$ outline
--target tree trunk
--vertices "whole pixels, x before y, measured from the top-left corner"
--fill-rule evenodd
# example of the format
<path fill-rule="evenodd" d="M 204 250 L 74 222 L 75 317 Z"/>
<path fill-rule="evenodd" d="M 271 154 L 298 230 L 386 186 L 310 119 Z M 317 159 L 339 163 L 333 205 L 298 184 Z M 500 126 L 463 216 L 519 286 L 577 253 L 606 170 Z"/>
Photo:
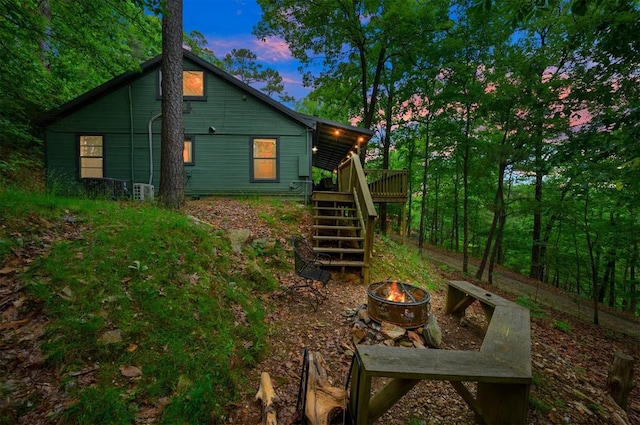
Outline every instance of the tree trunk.
<path fill-rule="evenodd" d="M 481 280 L 484 270 L 486 266 L 493 241 L 493 238 L 496 232 L 500 218 L 504 213 L 504 197 L 503 193 L 504 177 L 507 163 L 505 161 L 501 161 L 499 165 L 499 170 L 496 194 L 495 194 L 493 207 L 494 215 L 482 258 L 476 276 L 475 274 L 476 279 Z"/>
<path fill-rule="evenodd" d="M 612 364 L 610 365 L 606 387 L 609 393 L 617 404 L 624 410 L 627 411 L 627 404 L 629 395 L 633 386 L 633 372 L 634 360 L 632 356 L 617 352 L 616 351 Z"/>
<path fill-rule="evenodd" d="M 495 265 L 498 260 L 501 256 L 503 235 L 506 222 L 506 211 L 503 205 L 498 221 L 498 225 L 496 233 L 496 240 L 492 252 L 489 264 L 488 275 L 488 280 L 490 284 L 493 284 L 493 273 Z"/>
<path fill-rule="evenodd" d="M 455 249 L 455 252 L 460 252 L 459 241 L 459 180 L 458 175 L 456 169 L 456 173 L 454 177 L 454 195 L 453 193 L 454 201 L 453 209 L 452 226 L 452 238 L 451 249 Z"/>
<path fill-rule="evenodd" d="M 430 240 L 433 245 L 439 245 L 440 241 L 438 235 L 439 237 L 439 195 L 439 177 L 438 173 L 435 173 L 434 180 L 434 198 L 433 213 L 431 231 Z"/>
<path fill-rule="evenodd" d="M 389 156 L 391 141 L 391 130 L 393 123 L 393 116 L 394 86 L 393 82 L 394 76 L 394 66 L 392 65 L 390 80 L 391 78 L 391 82 L 389 85 L 388 90 L 387 103 L 385 113 L 385 133 L 383 141 L 383 160 L 382 167 L 384 170 L 389 169 Z M 383 235 L 387 234 L 387 203 L 381 203 L 379 208 L 380 212 L 380 230 Z"/>
<path fill-rule="evenodd" d="M 535 189 L 535 204 L 533 217 L 532 244 L 530 272 L 530 277 L 537 280 L 542 281 L 544 274 L 544 267 L 542 255 L 542 250 L 543 244 L 541 236 L 542 224 L 542 214 L 541 210 L 542 194 L 543 175 L 540 170 L 536 170 Z"/>
<path fill-rule="evenodd" d="M 309 367 L 306 394 L 306 402 L 305 415 L 311 425 L 328 425 L 335 416 L 346 409 L 346 403 L 348 394 L 346 390 L 342 388 L 331 386 L 327 375 L 325 362 L 321 355 L 317 352 L 308 352 L 308 363 Z"/>
<path fill-rule="evenodd" d="M 359 48 L 361 80 L 361 91 L 363 110 L 364 114 L 363 125 L 366 128 L 371 128 L 377 108 L 378 94 L 380 87 L 380 82 L 384 70 L 387 57 L 385 47 L 381 48 L 377 57 L 373 79 L 371 86 L 369 86 L 368 79 L 370 63 L 367 59 L 367 55 L 365 50 L 369 47 L 362 44 Z M 359 147 L 359 154 L 362 167 L 364 168 L 366 160 L 367 150 L 367 145 L 364 144 Z"/>
<path fill-rule="evenodd" d="M 591 269 L 592 296 L 593 304 L 593 323 L 597 325 L 599 324 L 598 299 L 598 260 L 597 260 L 594 252 L 595 246 L 595 241 L 593 241 L 589 228 L 589 221 L 588 217 L 589 205 L 588 187 L 585 191 L 583 214 L 585 233 Z"/>
<path fill-rule="evenodd" d="M 412 220 L 413 182 L 413 165 L 415 153 L 415 143 L 412 138 L 409 143 L 410 143 L 407 160 L 408 162 L 408 167 L 407 171 L 408 179 L 408 186 L 409 194 L 407 208 L 407 218 L 406 235 L 410 237 L 411 235 L 412 225 L 411 227 Z"/>
<path fill-rule="evenodd" d="M 638 298 L 636 293 L 637 289 L 636 278 L 636 264 L 638 260 L 638 243 L 634 242 L 633 252 L 631 257 L 630 272 L 630 287 L 631 299 L 629 307 L 629 311 L 635 314 L 637 306 L 637 300 Z"/>
<path fill-rule="evenodd" d="M 161 166 L 159 196 L 163 205 L 170 208 L 178 208 L 184 203 L 184 179 L 183 150 L 184 139 L 183 128 L 182 46 L 183 35 L 182 14 L 182 0 L 167 0 L 162 20 L 162 79 L 161 83 L 162 97 L 162 130 L 161 153 Z"/>
<path fill-rule="evenodd" d="M 427 181 L 428 175 L 429 153 L 429 126 L 428 123 L 426 127 L 425 144 L 425 148 L 424 165 L 422 179 L 422 197 L 420 218 L 419 239 L 419 246 L 421 253 L 424 246 L 425 234 L 426 221 L 427 197 Z"/>
<path fill-rule="evenodd" d="M 471 152 L 470 143 L 470 105 L 467 105 L 466 110 L 466 123 L 464 141 L 465 141 L 463 159 L 463 265 L 462 269 L 463 273 L 468 273 L 469 254 L 468 250 L 469 246 L 469 181 L 470 150 Z"/>

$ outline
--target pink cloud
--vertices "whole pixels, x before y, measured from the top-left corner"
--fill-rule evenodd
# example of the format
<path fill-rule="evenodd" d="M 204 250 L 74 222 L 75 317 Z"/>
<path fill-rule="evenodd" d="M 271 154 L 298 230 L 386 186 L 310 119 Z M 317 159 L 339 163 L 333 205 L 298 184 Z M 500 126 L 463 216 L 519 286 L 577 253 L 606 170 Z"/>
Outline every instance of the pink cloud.
<path fill-rule="evenodd" d="M 277 63 L 285 61 L 292 61 L 293 59 L 287 43 L 283 39 L 275 37 L 269 37 L 264 40 L 253 39 L 250 49 L 258 56 L 258 59 L 268 63 Z"/>
<path fill-rule="evenodd" d="M 212 36 L 207 36 L 208 43 L 207 47 L 212 50 L 218 58 L 222 58 L 234 49 L 248 49 L 257 55 L 258 61 L 271 64 L 293 61 L 290 51 L 287 44 L 283 39 L 272 37 L 260 41 L 250 34 L 244 34 L 231 37 L 219 38 Z"/>

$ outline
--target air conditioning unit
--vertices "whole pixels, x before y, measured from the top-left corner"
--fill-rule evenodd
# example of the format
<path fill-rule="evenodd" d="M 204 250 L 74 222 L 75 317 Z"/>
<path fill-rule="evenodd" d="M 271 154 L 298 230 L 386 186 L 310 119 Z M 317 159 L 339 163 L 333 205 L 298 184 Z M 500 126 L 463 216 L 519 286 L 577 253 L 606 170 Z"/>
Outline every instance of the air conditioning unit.
<path fill-rule="evenodd" d="M 133 196 L 134 200 L 144 201 L 147 200 L 154 200 L 154 186 L 152 185 L 140 183 L 133 183 Z"/>

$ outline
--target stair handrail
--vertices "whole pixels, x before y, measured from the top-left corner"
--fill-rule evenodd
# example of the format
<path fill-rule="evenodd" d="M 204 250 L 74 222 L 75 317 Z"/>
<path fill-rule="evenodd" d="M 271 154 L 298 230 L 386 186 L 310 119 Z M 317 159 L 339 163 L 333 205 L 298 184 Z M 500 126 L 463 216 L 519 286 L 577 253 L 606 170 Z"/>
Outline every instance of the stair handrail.
<path fill-rule="evenodd" d="M 341 192 L 350 192 L 354 193 L 354 197 L 361 210 L 362 217 L 364 224 L 362 231 L 364 236 L 363 280 L 365 284 L 369 284 L 370 277 L 371 255 L 373 247 L 374 225 L 377 215 L 374 203 L 368 187 L 365 175 L 358 154 L 353 154 L 349 160 L 342 164 L 338 169 L 338 190 Z"/>

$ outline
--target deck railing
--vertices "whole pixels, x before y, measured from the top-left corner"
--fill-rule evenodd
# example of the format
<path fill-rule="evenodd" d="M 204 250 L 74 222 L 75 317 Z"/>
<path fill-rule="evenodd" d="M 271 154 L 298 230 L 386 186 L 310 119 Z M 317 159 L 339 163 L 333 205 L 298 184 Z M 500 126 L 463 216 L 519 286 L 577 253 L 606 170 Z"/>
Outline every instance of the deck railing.
<path fill-rule="evenodd" d="M 392 202 L 405 202 L 407 195 L 407 187 L 408 177 L 407 170 L 372 169 L 364 169 L 364 173 L 371 195 L 375 202 L 381 202 L 385 201 Z"/>
<path fill-rule="evenodd" d="M 373 247 L 374 225 L 377 214 L 375 207 L 359 157 L 354 154 L 351 158 L 340 166 L 338 170 L 338 191 L 353 193 L 356 204 L 357 202 L 364 238 L 363 281 L 368 285 L 370 278 L 371 255 Z"/>

